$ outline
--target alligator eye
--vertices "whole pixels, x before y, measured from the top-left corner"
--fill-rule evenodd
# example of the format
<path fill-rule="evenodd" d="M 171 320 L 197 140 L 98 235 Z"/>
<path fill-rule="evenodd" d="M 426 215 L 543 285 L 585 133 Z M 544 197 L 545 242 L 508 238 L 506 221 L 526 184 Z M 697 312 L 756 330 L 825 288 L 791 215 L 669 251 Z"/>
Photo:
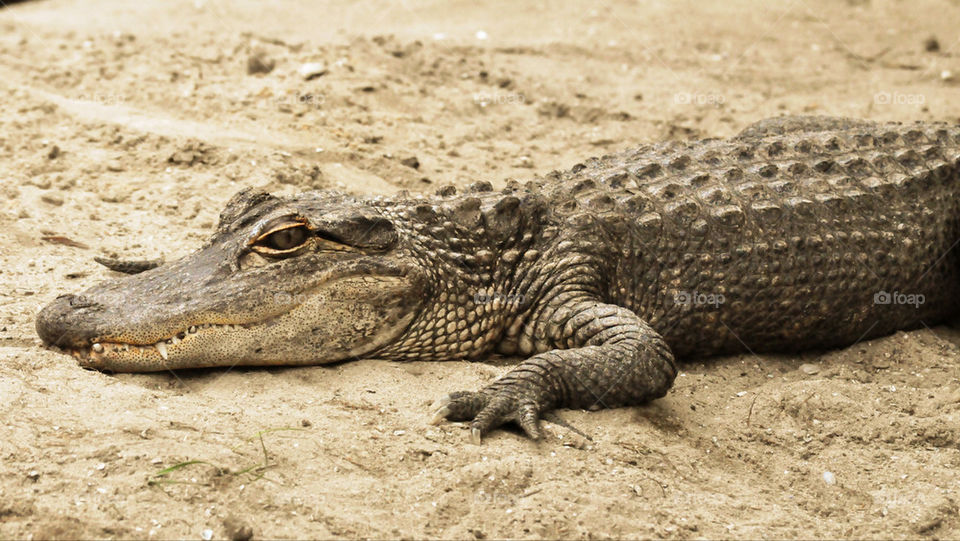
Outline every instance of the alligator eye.
<path fill-rule="evenodd" d="M 293 249 L 299 246 L 305 242 L 308 236 L 305 227 L 300 226 L 277 231 L 268 235 L 262 242 L 270 248 L 280 251 L 285 251 Z"/>
<path fill-rule="evenodd" d="M 265 255 L 280 256 L 293 254 L 306 245 L 311 236 L 311 232 L 301 220 L 282 223 L 268 229 L 251 243 L 251 248 Z"/>

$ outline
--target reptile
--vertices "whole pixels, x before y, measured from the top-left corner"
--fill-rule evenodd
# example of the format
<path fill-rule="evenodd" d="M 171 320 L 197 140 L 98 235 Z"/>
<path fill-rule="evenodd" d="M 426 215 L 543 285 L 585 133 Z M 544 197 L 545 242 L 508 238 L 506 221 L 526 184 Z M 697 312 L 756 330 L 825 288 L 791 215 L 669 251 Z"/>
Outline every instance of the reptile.
<path fill-rule="evenodd" d="M 557 408 L 597 409 L 637 405 L 666 395 L 677 374 L 677 360 L 725 354 L 824 350 L 942 321 L 955 313 L 960 290 L 960 127 L 942 123 L 883 123 L 831 117 L 789 117 L 760 121 L 732 138 L 656 143 L 586 161 L 521 184 L 510 180 L 499 191 L 483 180 L 460 190 L 448 185 L 433 194 L 360 197 L 334 191 L 315 191 L 282 198 L 250 187 L 233 196 L 221 214 L 216 231 L 198 251 L 172 262 L 111 264 L 130 273 L 73 295 L 60 295 L 39 313 L 35 327 L 44 343 L 74 356 L 83 367 L 118 373 L 248 365 L 311 365 L 367 358 L 398 360 L 476 360 L 498 354 L 524 358 L 503 376 L 477 391 L 456 391 L 437 401 L 434 421 L 467 421 L 474 441 L 507 422 L 517 423 L 530 438 L 540 438 L 539 418 Z"/>

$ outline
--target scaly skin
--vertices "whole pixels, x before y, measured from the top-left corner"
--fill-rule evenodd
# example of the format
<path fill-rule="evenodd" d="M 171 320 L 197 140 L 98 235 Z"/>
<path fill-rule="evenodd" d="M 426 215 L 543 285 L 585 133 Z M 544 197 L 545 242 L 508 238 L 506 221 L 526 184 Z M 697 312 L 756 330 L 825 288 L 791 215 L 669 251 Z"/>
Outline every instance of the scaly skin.
<path fill-rule="evenodd" d="M 435 196 L 357 199 L 332 192 L 315 192 L 282 199 L 249 190 L 235 196 L 222 215 L 218 231 L 203 249 L 181 260 L 56 300 L 38 315 L 37 330 L 46 343 L 65 348 L 91 368 L 133 371 L 244 364 L 311 364 L 345 360 L 359 356 L 401 360 L 481 359 L 493 351 L 526 357 L 515 369 L 479 392 L 456 392 L 442 400 L 435 419 L 470 420 L 475 438 L 510 420 L 536 439 L 540 414 L 557 407 L 594 408 L 634 405 L 665 395 L 677 374 L 674 359 L 744 351 L 789 351 L 840 346 L 938 321 L 954 313 L 960 285 L 960 197 L 960 128 L 941 124 L 882 124 L 846 119 L 799 117 L 761 121 L 732 139 L 658 144 L 589 161 L 522 186 L 512 183 L 500 193 L 481 182 L 459 195 L 449 186 Z M 266 237 L 275 228 L 291 228 L 283 237 Z"/>

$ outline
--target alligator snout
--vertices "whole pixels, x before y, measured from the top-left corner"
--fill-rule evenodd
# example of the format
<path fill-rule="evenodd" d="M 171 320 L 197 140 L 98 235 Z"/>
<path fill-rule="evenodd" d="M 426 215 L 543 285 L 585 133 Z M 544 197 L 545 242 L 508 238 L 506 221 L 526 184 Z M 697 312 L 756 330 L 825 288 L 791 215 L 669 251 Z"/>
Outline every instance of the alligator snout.
<path fill-rule="evenodd" d="M 104 313 L 104 305 L 86 296 L 69 294 L 60 296 L 41 310 L 36 319 L 36 331 L 45 344 L 61 347 L 87 347 L 98 334 L 97 315 Z"/>

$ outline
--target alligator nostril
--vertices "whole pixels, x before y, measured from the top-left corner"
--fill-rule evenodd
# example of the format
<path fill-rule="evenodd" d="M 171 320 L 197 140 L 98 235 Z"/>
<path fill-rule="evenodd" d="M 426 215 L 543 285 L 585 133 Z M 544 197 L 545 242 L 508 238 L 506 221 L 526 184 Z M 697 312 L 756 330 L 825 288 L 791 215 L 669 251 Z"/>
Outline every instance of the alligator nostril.
<path fill-rule="evenodd" d="M 58 296 L 55 300 L 41 310 L 36 317 L 35 327 L 38 334 L 45 344 L 63 347 L 72 347 L 86 345 L 94 335 L 98 321 L 97 314 L 103 310 L 103 305 L 94 301 L 92 296 L 67 294 Z"/>

